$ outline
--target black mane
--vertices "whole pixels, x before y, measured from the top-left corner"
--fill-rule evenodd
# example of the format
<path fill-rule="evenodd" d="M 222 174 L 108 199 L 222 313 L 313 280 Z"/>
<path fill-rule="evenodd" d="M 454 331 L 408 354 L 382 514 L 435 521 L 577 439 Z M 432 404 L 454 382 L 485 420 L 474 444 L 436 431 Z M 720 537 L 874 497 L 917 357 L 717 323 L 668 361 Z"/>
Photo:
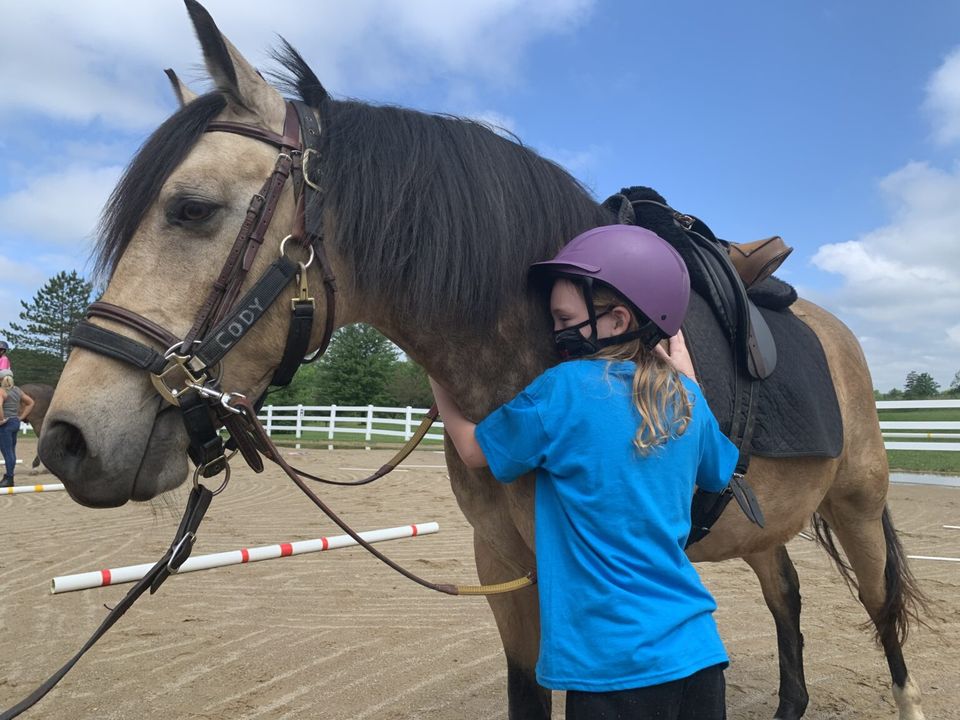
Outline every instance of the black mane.
<path fill-rule="evenodd" d="M 320 111 L 323 130 L 321 169 L 326 206 L 334 213 L 337 232 L 330 245 L 354 268 L 354 278 L 347 279 L 361 294 L 391 303 L 410 322 L 422 322 L 440 310 L 470 311 L 464 322 L 478 328 L 491 325 L 506 301 L 522 292 L 528 263 L 550 257 L 565 242 L 583 230 L 615 221 L 569 173 L 520 144 L 496 134 L 483 124 L 468 119 L 350 101 L 332 101 L 301 57 L 287 44 L 276 56 L 286 70 L 284 84 Z M 209 121 L 223 109 L 225 100 L 215 92 L 195 100 L 173 115 L 151 136 L 130 165 L 110 199 L 102 220 L 97 267 L 111 271 L 167 177 L 185 157 Z"/>

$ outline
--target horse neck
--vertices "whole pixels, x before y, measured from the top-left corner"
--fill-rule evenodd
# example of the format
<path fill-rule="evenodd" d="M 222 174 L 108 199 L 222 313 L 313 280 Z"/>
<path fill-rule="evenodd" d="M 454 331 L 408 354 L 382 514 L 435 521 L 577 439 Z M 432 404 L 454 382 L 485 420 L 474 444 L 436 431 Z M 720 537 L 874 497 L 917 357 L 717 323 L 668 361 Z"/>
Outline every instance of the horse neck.
<path fill-rule="evenodd" d="M 463 411 L 478 420 L 511 398 L 550 364 L 553 354 L 546 317 L 538 303 L 520 299 L 506 306 L 494 326 L 487 333 L 470 326 L 470 312 L 466 310 L 454 316 L 437 316 L 435 323 L 428 327 L 413 327 L 399 318 L 373 314 L 370 321 L 434 378 L 453 393 Z"/>

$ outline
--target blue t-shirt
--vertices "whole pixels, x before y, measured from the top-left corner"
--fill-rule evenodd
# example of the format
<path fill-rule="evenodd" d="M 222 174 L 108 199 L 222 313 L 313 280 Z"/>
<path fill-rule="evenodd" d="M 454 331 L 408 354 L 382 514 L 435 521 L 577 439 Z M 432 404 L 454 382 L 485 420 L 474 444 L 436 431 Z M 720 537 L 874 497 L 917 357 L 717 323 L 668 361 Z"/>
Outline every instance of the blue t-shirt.
<path fill-rule="evenodd" d="M 712 616 L 716 604 L 683 550 L 690 528 L 690 506 L 695 484 L 714 493 L 726 487 L 739 455 L 734 445 L 722 434 L 698 386 L 684 378 L 684 386 L 692 402 L 692 418 L 685 432 L 643 457 L 632 444 L 641 418 L 631 399 L 631 383 L 636 367 L 633 362 L 596 360 L 567 361 L 544 372 L 513 400 L 497 409 L 477 426 L 476 437 L 496 478 L 506 483 L 530 471 L 537 470 L 535 510 L 537 565 L 542 633 L 536 679 L 544 687 L 599 692 L 639 688 L 684 678 L 704 668 L 729 662 Z"/>

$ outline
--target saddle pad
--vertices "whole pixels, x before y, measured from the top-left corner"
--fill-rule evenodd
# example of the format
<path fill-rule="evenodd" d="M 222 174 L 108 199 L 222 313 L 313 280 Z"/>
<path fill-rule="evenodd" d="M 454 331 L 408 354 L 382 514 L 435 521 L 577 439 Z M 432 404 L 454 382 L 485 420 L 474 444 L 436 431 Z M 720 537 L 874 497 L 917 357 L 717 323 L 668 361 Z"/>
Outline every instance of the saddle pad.
<path fill-rule="evenodd" d="M 775 339 L 778 357 L 776 369 L 769 377 L 759 383 L 755 427 L 751 445 L 752 454 L 770 457 L 821 456 L 837 457 L 843 448 L 842 421 L 835 392 L 821 345 L 813 331 L 787 309 L 778 311 L 761 307 L 761 311 Z M 698 380 L 723 431 L 729 434 L 733 409 L 735 380 L 732 349 L 711 308 L 699 294 L 691 293 L 690 304 L 683 330 L 694 364 Z"/>

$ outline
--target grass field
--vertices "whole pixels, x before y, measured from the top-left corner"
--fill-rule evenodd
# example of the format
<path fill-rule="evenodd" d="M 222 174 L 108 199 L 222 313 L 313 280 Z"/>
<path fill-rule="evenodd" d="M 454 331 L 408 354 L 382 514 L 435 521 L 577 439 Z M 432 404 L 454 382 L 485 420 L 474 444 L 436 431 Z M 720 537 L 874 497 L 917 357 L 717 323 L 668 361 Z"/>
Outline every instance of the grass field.
<path fill-rule="evenodd" d="M 891 469 L 910 472 L 925 472 L 944 473 L 960 475 L 960 452 L 937 451 L 889 450 L 888 459 Z M 924 422 L 942 421 L 947 422 L 960 422 L 960 408 L 945 408 L 943 409 L 924 409 L 880 410 L 878 414 L 881 421 Z M 916 442 L 938 442 L 922 437 L 917 437 Z M 895 438 L 900 441 L 909 440 L 908 438 Z M 960 442 L 960 431 L 956 439 Z"/>

